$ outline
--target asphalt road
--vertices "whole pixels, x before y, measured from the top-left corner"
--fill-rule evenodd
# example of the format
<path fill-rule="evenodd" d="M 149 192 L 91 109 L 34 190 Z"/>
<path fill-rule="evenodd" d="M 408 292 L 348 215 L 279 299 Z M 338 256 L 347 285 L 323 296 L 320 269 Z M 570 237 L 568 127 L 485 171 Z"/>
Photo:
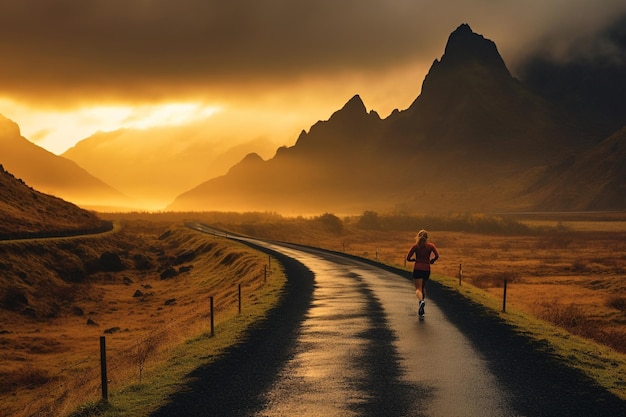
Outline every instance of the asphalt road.
<path fill-rule="evenodd" d="M 626 403 L 595 384 L 590 379 L 566 366 L 551 354 L 546 346 L 514 331 L 495 315 L 464 299 L 434 282 L 429 282 L 425 320 L 419 320 L 413 286 L 407 273 L 335 253 L 284 244 L 246 241 L 251 245 L 274 255 L 286 266 L 288 281 L 282 300 L 266 321 L 251 329 L 244 341 L 231 349 L 214 364 L 194 371 L 186 390 L 173 396 L 167 405 L 152 415 L 157 416 L 542 416 L 626 416 Z"/>

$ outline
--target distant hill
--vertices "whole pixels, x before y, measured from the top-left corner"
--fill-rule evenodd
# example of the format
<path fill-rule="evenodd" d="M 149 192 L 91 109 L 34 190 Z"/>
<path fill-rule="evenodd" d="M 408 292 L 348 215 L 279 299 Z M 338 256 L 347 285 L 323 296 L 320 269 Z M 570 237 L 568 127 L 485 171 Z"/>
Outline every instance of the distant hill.
<path fill-rule="evenodd" d="M 308 132 L 303 131 L 294 146 L 281 148 L 272 159 L 265 161 L 254 155 L 249 155 L 225 175 L 205 182 L 176 198 L 168 210 L 266 210 L 292 214 L 329 212 L 352 213 L 367 210 L 444 211 L 530 210 L 545 207 L 549 202 L 536 191 L 538 181 L 556 161 L 561 161 L 569 155 L 592 153 L 602 138 L 599 130 L 592 129 L 574 112 L 539 94 L 511 76 L 494 43 L 471 30 L 470 25 L 463 24 L 450 35 L 442 58 L 434 62 L 423 84 L 422 92 L 407 110 L 393 112 L 384 120 L 373 111 L 368 112 L 358 94 L 326 121 L 317 122 Z M 614 208 L 599 196 L 601 189 L 591 189 L 595 209 Z M 557 199 L 549 204 L 554 210 L 568 210 L 572 201 Z M 576 207 L 588 206 L 581 201 Z"/>
<path fill-rule="evenodd" d="M 626 126 L 591 149 L 577 155 L 573 154 L 553 165 L 546 167 L 539 173 L 524 194 L 526 198 L 534 201 L 533 209 L 545 211 L 561 210 L 574 211 L 601 210 L 624 210 L 626 206 Z"/>
<path fill-rule="evenodd" d="M 178 127 L 162 127 L 142 130 L 136 129 L 125 129 L 109 132 L 101 132 L 81 141 L 61 155 L 75 162 L 99 178 L 141 203 L 143 207 L 161 209 L 180 193 L 209 178 L 215 177 L 223 174 L 253 149 L 257 152 L 272 154 L 276 147 L 266 139 L 259 138 L 242 143 L 239 136 L 204 137 L 210 134 L 210 129 L 203 125 L 193 125 Z"/>
<path fill-rule="evenodd" d="M 84 207 L 91 207 L 105 205 L 119 205 L 127 207 L 131 204 L 129 198 L 90 174 L 74 162 L 54 154 L 34 144 L 21 136 L 20 130 L 17 124 L 0 115 L 0 163 L 9 171 L 33 187 L 45 193 L 55 195 Z"/>
<path fill-rule="evenodd" d="M 73 234 L 77 232 L 83 232 L 101 230 L 104 226 L 102 221 L 94 214 L 56 197 L 41 193 L 28 186 L 21 180 L 16 178 L 0 165 L 0 239 L 27 237 L 36 237 L 55 236 Z"/>

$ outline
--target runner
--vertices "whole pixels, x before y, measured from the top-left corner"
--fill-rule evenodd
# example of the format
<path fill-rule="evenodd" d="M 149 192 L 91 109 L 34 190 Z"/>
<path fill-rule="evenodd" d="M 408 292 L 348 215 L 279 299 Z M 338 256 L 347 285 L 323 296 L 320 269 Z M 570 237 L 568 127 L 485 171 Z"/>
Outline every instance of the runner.
<path fill-rule="evenodd" d="M 413 276 L 415 288 L 415 292 L 419 302 L 418 312 L 420 319 L 424 317 L 425 295 L 425 285 L 430 276 L 431 265 L 439 258 L 439 253 L 435 245 L 427 241 L 429 233 L 425 230 L 420 230 L 416 237 L 416 243 L 410 249 L 406 257 L 406 261 L 414 262 Z M 431 253 L 435 256 L 431 258 Z"/>

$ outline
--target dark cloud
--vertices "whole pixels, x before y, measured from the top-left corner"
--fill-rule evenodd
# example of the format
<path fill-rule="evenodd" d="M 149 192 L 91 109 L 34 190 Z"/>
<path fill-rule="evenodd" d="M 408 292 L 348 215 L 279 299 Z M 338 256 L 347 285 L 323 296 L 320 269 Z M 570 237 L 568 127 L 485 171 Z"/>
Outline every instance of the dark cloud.
<path fill-rule="evenodd" d="M 530 50 L 549 45 L 553 50 L 568 45 L 582 33 L 590 36 L 626 9 L 624 2 L 612 0 L 586 1 L 561 0 L 549 2 L 534 0 L 525 2 L 482 0 L 477 1 L 391 0 L 228 0 L 19 0 L 0 5 L 0 55 L 4 58 L 0 70 L 0 89 L 4 94 L 25 98 L 96 96 L 104 100 L 116 98 L 157 99 L 169 95 L 205 94 L 284 84 L 307 78 L 332 77 L 335 73 L 358 72 L 382 73 L 396 66 L 418 61 L 430 62 L 441 55 L 448 34 L 461 23 L 468 22 L 474 30 L 493 40 L 513 63 Z"/>

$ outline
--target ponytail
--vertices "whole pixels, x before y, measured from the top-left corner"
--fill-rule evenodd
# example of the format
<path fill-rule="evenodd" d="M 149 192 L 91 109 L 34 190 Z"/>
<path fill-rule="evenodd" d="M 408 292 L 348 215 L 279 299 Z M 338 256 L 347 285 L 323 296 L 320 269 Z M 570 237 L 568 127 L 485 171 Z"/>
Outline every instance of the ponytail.
<path fill-rule="evenodd" d="M 426 242 L 428 238 L 428 233 L 427 231 L 422 229 L 422 230 L 419 231 L 416 237 L 416 239 L 418 247 L 422 248 L 425 247 Z"/>

